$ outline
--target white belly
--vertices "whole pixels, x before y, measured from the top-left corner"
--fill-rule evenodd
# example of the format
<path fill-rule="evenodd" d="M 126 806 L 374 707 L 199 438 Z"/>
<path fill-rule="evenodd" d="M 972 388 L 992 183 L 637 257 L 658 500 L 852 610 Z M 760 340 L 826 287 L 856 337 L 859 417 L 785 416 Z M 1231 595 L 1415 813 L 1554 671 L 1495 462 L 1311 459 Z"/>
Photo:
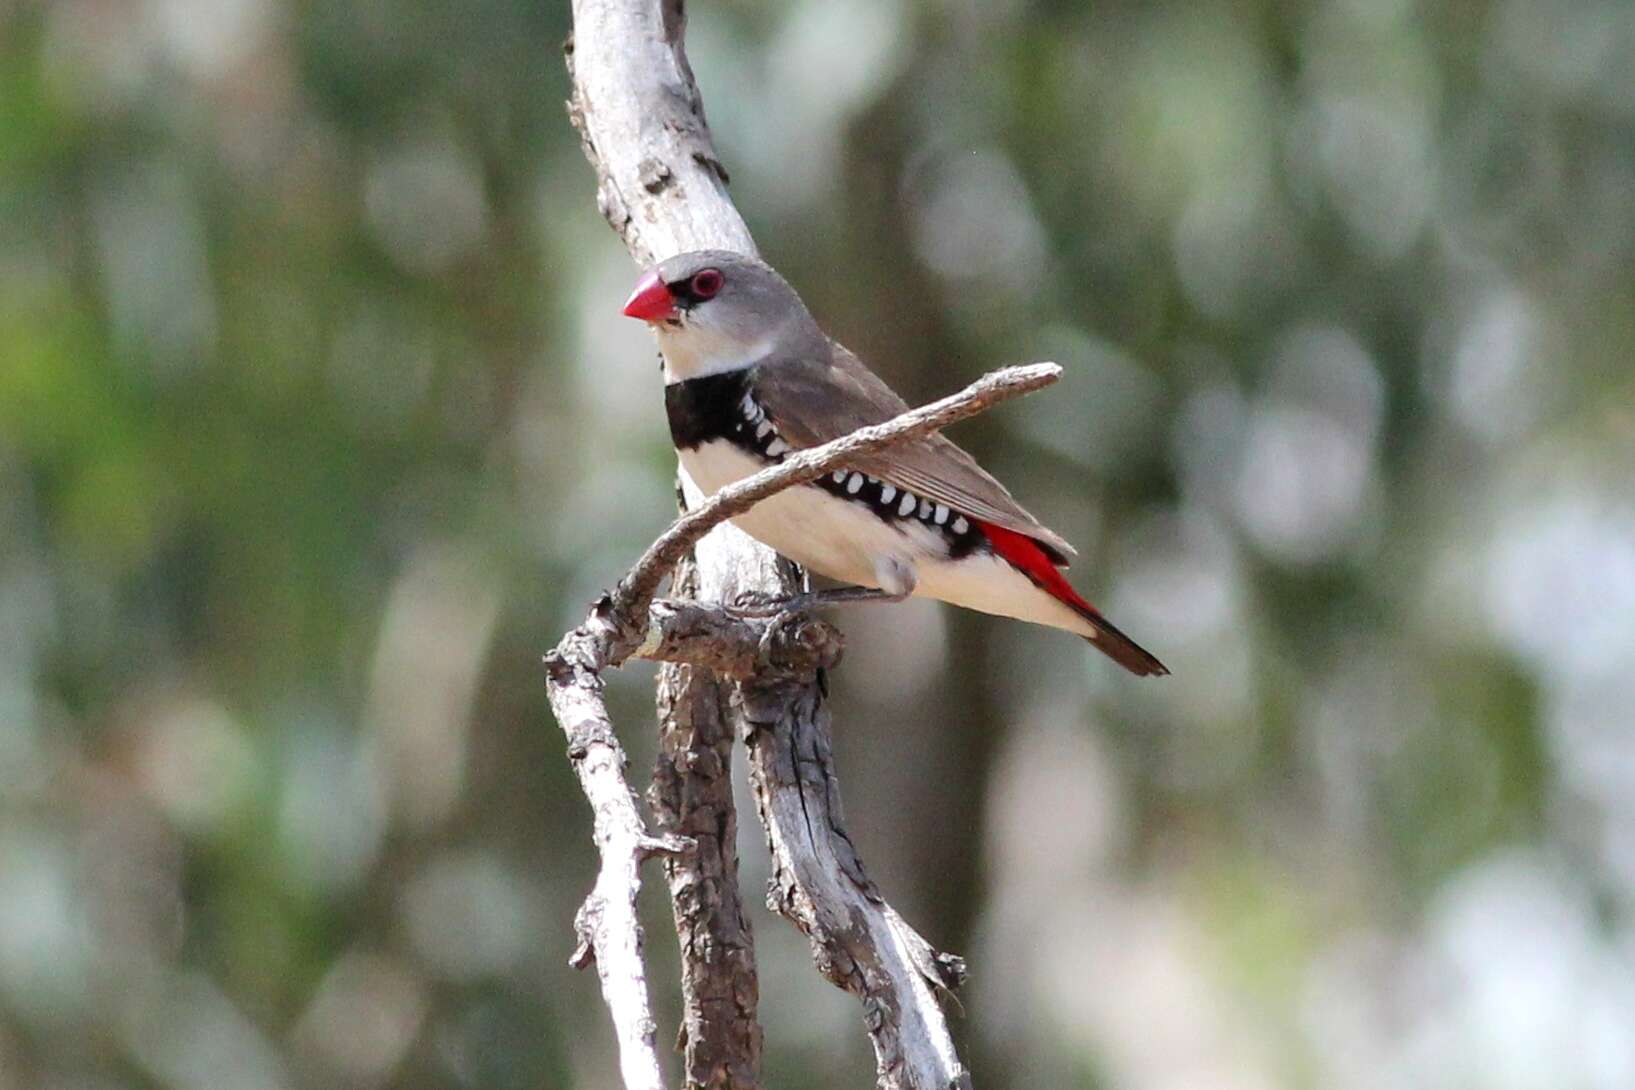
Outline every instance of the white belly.
<path fill-rule="evenodd" d="M 1076 613 L 1044 592 L 1011 565 L 985 551 L 950 562 L 943 534 L 912 521 L 890 523 L 873 515 L 864 504 L 843 500 L 816 486 L 803 485 L 787 489 L 731 520 L 748 534 L 811 571 L 840 582 L 870 587 L 884 586 L 894 569 L 907 572 L 913 582 L 913 594 L 985 612 L 1045 624 L 1086 635 L 1090 627 Z M 683 467 L 706 495 L 763 469 L 769 464 L 722 439 L 680 453 Z"/>
<path fill-rule="evenodd" d="M 912 572 L 934 544 L 929 539 L 936 536 L 913 528 L 906 533 L 872 514 L 861 504 L 841 500 L 815 485 L 801 485 L 784 490 L 732 520 L 741 529 L 788 558 L 817 573 L 842 582 L 878 588 L 881 564 L 896 561 Z M 682 464 L 699 488 L 708 495 L 769 465 L 727 441 L 716 440 L 680 454 Z"/>

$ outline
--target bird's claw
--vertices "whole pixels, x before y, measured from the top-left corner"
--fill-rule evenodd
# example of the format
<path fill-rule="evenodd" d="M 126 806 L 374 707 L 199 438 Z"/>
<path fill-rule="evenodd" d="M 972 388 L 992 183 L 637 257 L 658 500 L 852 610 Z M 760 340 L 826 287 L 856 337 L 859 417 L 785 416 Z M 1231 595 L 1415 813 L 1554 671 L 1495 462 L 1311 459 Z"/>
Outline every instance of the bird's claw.
<path fill-rule="evenodd" d="M 782 614 L 801 611 L 812 607 L 814 595 L 808 592 L 784 597 L 777 597 L 747 590 L 737 596 L 731 608 L 732 612 L 741 617 L 761 619 L 776 617 Z"/>
<path fill-rule="evenodd" d="M 740 593 L 732 609 L 740 616 L 758 618 L 774 617 L 782 614 L 809 611 L 823 606 L 861 602 L 896 602 L 908 597 L 877 588 L 858 586 L 845 586 L 826 590 L 805 592 L 782 598 L 775 598 L 751 592 Z"/>

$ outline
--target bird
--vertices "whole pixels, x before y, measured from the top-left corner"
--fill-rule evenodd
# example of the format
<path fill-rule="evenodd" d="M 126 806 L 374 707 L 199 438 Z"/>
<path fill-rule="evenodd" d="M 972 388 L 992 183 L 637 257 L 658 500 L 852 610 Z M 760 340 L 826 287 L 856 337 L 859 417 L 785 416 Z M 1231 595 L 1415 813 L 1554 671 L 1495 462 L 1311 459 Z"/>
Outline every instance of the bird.
<path fill-rule="evenodd" d="M 939 433 L 857 457 L 823 477 L 782 491 L 732 519 L 746 533 L 789 559 L 843 586 L 808 598 L 823 602 L 922 597 L 1076 633 L 1137 677 L 1168 675 L 1165 665 L 1112 624 L 1075 590 L 1061 571 L 1075 554 L 1071 544 L 1037 520 L 967 452 Z M 661 356 L 667 420 L 681 467 L 706 496 L 791 455 L 907 412 L 908 404 L 854 354 L 826 335 L 793 287 L 773 267 L 754 257 L 723 250 L 700 250 L 669 257 L 640 277 L 622 313 L 648 323 L 656 334 Z"/>

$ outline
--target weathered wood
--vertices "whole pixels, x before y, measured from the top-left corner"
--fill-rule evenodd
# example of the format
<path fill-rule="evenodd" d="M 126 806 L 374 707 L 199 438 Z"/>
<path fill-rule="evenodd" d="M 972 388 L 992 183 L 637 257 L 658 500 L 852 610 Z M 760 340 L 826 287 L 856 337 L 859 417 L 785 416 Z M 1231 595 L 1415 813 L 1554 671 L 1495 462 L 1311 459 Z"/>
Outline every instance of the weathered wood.
<path fill-rule="evenodd" d="M 757 1016 L 759 992 L 752 933 L 740 892 L 737 847 L 738 826 L 731 774 L 733 738 L 724 709 L 731 688 L 717 676 L 753 674 L 759 655 L 744 654 L 741 661 L 666 666 L 657 680 L 659 744 L 652 780 L 646 794 L 656 827 L 662 832 L 689 837 L 697 846 L 695 853 L 666 858 L 664 867 L 681 954 L 680 971 L 685 1010 L 677 1041 L 685 1056 L 687 1086 L 720 1090 L 757 1085 L 764 1034 Z M 678 567 L 672 586 L 677 595 L 696 596 L 696 572 L 688 558 Z M 748 651 L 755 641 L 742 637 L 710 644 Z M 838 657 L 838 633 L 826 649 Z M 819 663 L 814 660 L 805 674 L 814 676 Z M 701 609 L 684 601 L 679 608 Z"/>
<path fill-rule="evenodd" d="M 759 502 L 788 487 L 814 479 L 861 456 L 932 433 L 987 410 L 998 403 L 1056 382 L 1062 369 L 1052 362 L 1006 367 L 985 375 L 958 393 L 908 411 L 885 423 L 864 427 L 825 444 L 790 453 L 781 462 L 699 500 L 646 550 L 622 580 L 614 594 L 616 609 L 640 612 L 681 558 L 725 518 L 744 513 Z"/>
<path fill-rule="evenodd" d="M 816 966 L 828 980 L 859 998 L 875 1052 L 878 1084 L 884 1090 L 970 1089 L 970 1078 L 957 1057 L 938 1000 L 938 993 L 955 991 L 966 979 L 963 959 L 936 951 L 886 903 L 864 869 L 844 826 L 830 742 L 830 717 L 826 703 L 771 677 L 753 679 L 740 687 L 742 737 L 751 758 L 751 782 L 758 813 L 772 848 L 773 876 L 768 892 L 768 905 L 791 920 L 808 938 Z"/>
<path fill-rule="evenodd" d="M 758 1085 L 759 1035 L 753 953 L 736 883 L 728 740 L 736 732 L 748 746 L 752 784 L 776 871 L 774 906 L 808 934 L 818 966 L 827 977 L 860 997 L 882 1087 L 944 1090 L 970 1082 L 952 1047 L 935 990 L 956 985 L 964 973 L 959 960 L 937 953 L 891 910 L 869 881 L 841 823 L 823 692 L 798 646 L 808 640 L 817 659 L 838 649 L 838 640 L 811 628 L 769 637 L 788 657 L 775 661 L 721 617 L 675 612 L 666 629 L 663 603 L 648 604 L 663 579 L 690 549 L 697 563 L 697 598 L 714 603 L 785 598 L 805 587 L 801 572 L 721 519 L 776 490 L 817 475 L 826 463 L 816 458 L 786 462 L 782 477 L 741 482 L 735 495 L 705 499 L 682 477 L 688 515 L 661 538 L 621 584 L 602 615 L 647 618 L 640 632 L 631 621 L 607 638 L 605 667 L 636 653 L 691 663 L 660 670 L 661 760 L 650 796 L 665 828 L 695 836 L 695 849 L 670 856 L 665 867 L 683 953 L 683 1038 L 688 1087 L 745 1090 Z M 754 254 L 754 242 L 726 192 L 727 176 L 715 152 L 685 49 L 682 0 L 573 0 L 574 36 L 567 49 L 575 89 L 568 109 L 597 175 L 598 206 L 642 266 L 688 250 L 716 247 Z M 627 1037 L 616 1011 L 622 1052 L 651 1052 L 651 1036 Z M 717 626 L 711 637 L 680 632 L 690 622 Z M 865 437 L 863 443 L 902 441 L 904 434 Z M 923 424 L 928 432 L 950 418 Z"/>
<path fill-rule="evenodd" d="M 859 454 L 911 440 L 1056 380 L 1059 367 L 1039 364 L 993 372 L 956 394 L 794 455 L 695 504 L 648 548 L 612 594 L 604 595 L 546 658 L 548 699 L 568 740 L 570 758 L 595 814 L 595 838 L 602 861 L 596 887 L 578 914 L 575 965 L 595 963 L 619 1041 L 626 1087 L 648 1090 L 662 1085 L 636 908 L 642 859 L 664 852 L 683 956 L 688 1014 L 681 1029 L 691 1086 L 752 1085 L 759 1056 L 752 949 L 728 855 L 735 845 L 717 825 L 711 842 L 648 835 L 625 775 L 626 759 L 603 700 L 602 672 L 636 655 L 678 663 L 741 682 L 728 707 L 714 678 L 683 676 L 661 693 L 671 768 L 697 782 L 673 785 L 660 765 L 659 804 L 671 830 L 684 832 L 708 816 L 732 824 L 728 763 L 732 722 L 751 755 L 750 774 L 777 875 L 770 903 L 809 936 L 820 972 L 862 999 L 881 1086 L 893 1090 L 967 1086 L 970 1082 L 954 1053 L 933 987 L 954 988 L 963 980 L 963 962 L 935 951 L 886 904 L 865 873 L 842 824 L 830 750 L 828 711 L 817 676 L 840 658 L 839 633 L 806 613 L 741 614 L 709 601 L 653 600 L 652 591 L 675 571 L 688 549 L 758 502 L 800 482 L 816 478 Z M 699 597 L 720 599 L 736 593 L 730 585 L 707 582 L 711 567 L 699 567 Z"/>
<path fill-rule="evenodd" d="M 569 111 L 597 177 L 597 205 L 638 263 L 646 265 L 687 250 L 718 247 L 754 254 L 754 240 L 726 193 L 726 180 L 713 147 L 683 43 L 684 15 L 680 0 L 573 0 L 574 34 L 566 50 L 574 87 Z M 703 1090 L 752 1090 L 759 1085 L 760 1031 L 755 1009 L 758 993 L 753 947 L 736 878 L 736 821 L 730 788 L 730 726 L 720 717 L 725 693 L 710 671 L 666 663 L 657 682 L 661 753 L 674 753 L 686 737 L 714 752 L 724 738 L 729 751 L 713 760 L 679 755 L 672 760 L 691 769 L 666 777 L 663 756 L 650 795 L 665 825 L 717 828 L 695 857 L 677 857 L 665 868 L 684 960 L 707 952 L 716 962 L 683 964 L 681 1037 L 688 1087 Z M 727 601 L 741 589 L 786 597 L 801 584 L 780 566 L 775 554 L 726 525 L 697 547 L 697 562 L 710 572 L 712 584 L 728 588 Z M 708 890 L 707 904 L 695 902 L 693 891 Z"/>
<path fill-rule="evenodd" d="M 547 691 L 556 718 L 567 737 L 570 761 L 594 813 L 594 839 L 602 862 L 594 888 L 574 919 L 579 943 L 569 962 L 580 969 L 594 962 L 619 1043 L 621 1073 L 625 1090 L 661 1090 L 665 1085 L 654 1044 L 655 1029 L 642 954 L 643 938 L 636 907 L 642 860 L 655 849 L 683 849 L 679 841 L 661 843 L 648 836 L 625 776 L 626 757 L 614 731 L 601 693 L 609 626 L 593 611 L 591 619 L 566 637 L 546 659 Z"/>

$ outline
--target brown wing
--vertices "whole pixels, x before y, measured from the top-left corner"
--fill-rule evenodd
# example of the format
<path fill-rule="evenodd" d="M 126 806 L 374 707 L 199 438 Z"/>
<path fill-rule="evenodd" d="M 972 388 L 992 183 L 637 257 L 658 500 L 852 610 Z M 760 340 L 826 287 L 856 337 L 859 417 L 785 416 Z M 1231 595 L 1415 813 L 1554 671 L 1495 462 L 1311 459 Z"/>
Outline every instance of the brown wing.
<path fill-rule="evenodd" d="M 844 347 L 830 341 L 830 358 L 778 359 L 760 365 L 755 392 L 785 441 L 798 448 L 818 445 L 869 425 L 881 423 L 907 410 L 910 406 Z M 1013 499 L 1009 491 L 952 441 L 939 434 L 855 459 L 851 467 L 980 520 L 1035 538 L 1063 566 L 1076 553 L 1070 544 L 1043 525 Z"/>

